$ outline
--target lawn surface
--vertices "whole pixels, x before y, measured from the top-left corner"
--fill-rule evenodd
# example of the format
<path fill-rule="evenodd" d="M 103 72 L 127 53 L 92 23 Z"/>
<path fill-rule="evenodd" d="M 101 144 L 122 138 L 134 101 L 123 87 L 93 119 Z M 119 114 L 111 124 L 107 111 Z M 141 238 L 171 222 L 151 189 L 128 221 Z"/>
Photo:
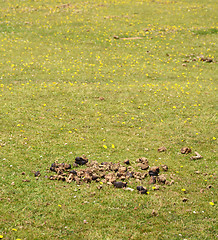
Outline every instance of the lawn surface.
<path fill-rule="evenodd" d="M 216 215 L 217 205 L 216 179 L 217 133 L 217 21 L 218 3 L 214 0 L 173 1 L 167 0 L 141 0 L 137 1 L 123 0 L 97 0 L 85 1 L 79 0 L 64 2 L 53 0 L 18 1 L 6 0 L 0 3 L 0 134 L 0 216 L 0 239 L 99 239 L 116 240 L 136 239 L 215 239 L 217 235 Z M 131 166 L 140 172 L 135 159 L 146 156 L 150 166 L 160 166 L 166 164 L 170 170 L 164 173 L 169 181 L 175 181 L 171 186 L 161 185 L 159 190 L 148 184 L 149 177 L 139 182 L 133 179 L 128 181 L 128 187 L 135 189 L 133 192 L 115 188 L 105 183 L 100 191 L 97 187 L 100 183 L 93 182 L 80 184 L 49 180 L 51 164 L 56 161 L 73 164 L 75 157 L 85 154 L 91 161 L 121 163 L 126 159 L 130 160 Z M 149 194 L 145 195 L 138 194 L 136 188 L 139 184 L 147 187 Z M 179 152 L 182 147 L 192 148 L 192 153 L 183 155 Z M 202 155 L 203 159 L 191 160 L 190 157 L 195 155 L 195 151 Z M 157 152 L 158 148 L 164 146 L 168 149 L 164 152 Z M 34 177 L 34 171 L 40 171 L 41 175 L 38 179 Z"/>

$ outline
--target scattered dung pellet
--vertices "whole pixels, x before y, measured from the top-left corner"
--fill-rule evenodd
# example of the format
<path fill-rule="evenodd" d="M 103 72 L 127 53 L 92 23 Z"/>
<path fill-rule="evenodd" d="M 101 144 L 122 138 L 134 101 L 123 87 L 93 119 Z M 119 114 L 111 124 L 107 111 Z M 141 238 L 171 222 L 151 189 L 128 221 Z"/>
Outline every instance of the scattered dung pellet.
<path fill-rule="evenodd" d="M 123 166 L 121 166 L 120 168 L 119 166 L 118 172 L 122 174 L 126 172 L 127 170 L 127 168 Z"/>
<path fill-rule="evenodd" d="M 160 190 L 160 186 L 159 185 L 155 185 L 153 188 L 153 190 Z"/>
<path fill-rule="evenodd" d="M 139 158 L 135 161 L 139 163 L 148 164 L 149 163 L 147 158 L 143 157 Z"/>
<path fill-rule="evenodd" d="M 147 170 L 149 167 L 148 163 L 139 163 L 137 166 L 141 168 L 141 170 Z"/>
<path fill-rule="evenodd" d="M 49 176 L 49 179 L 52 180 L 56 180 L 58 178 L 55 176 Z"/>
<path fill-rule="evenodd" d="M 147 194 L 147 190 L 145 189 L 138 192 L 141 194 Z"/>
<path fill-rule="evenodd" d="M 38 171 L 37 170 L 34 174 L 35 177 L 37 177 L 41 176 L 41 173 Z"/>
<path fill-rule="evenodd" d="M 174 182 L 176 181 L 172 180 L 170 181 L 170 185 L 174 184 Z"/>
<path fill-rule="evenodd" d="M 150 168 L 152 169 L 149 170 L 149 175 L 152 176 L 158 176 L 159 172 L 159 170 L 160 170 L 158 166 L 154 166 Z"/>
<path fill-rule="evenodd" d="M 167 180 L 165 181 L 165 185 L 166 185 L 170 186 L 171 184 L 171 182 Z"/>
<path fill-rule="evenodd" d="M 71 170 L 70 173 L 74 174 L 72 175 L 77 175 L 77 172 L 75 170 Z"/>
<path fill-rule="evenodd" d="M 64 165 L 65 169 L 71 169 L 71 164 L 66 164 Z"/>
<path fill-rule="evenodd" d="M 75 163 L 79 165 L 85 165 L 88 161 L 88 159 L 84 157 L 76 157 L 75 159 Z"/>
<path fill-rule="evenodd" d="M 166 178 L 163 174 L 157 177 L 157 181 L 162 184 L 165 184 L 166 180 Z"/>
<path fill-rule="evenodd" d="M 127 171 L 126 173 L 126 177 L 131 178 L 135 177 L 134 176 L 134 172 L 131 172 Z"/>
<path fill-rule="evenodd" d="M 138 191 L 147 190 L 142 186 L 137 186 L 136 190 L 137 189 Z"/>
<path fill-rule="evenodd" d="M 163 147 L 158 148 L 158 152 L 163 152 L 167 151 L 166 147 L 162 146 Z"/>
<path fill-rule="evenodd" d="M 168 166 L 167 165 L 163 165 L 161 166 L 164 171 L 168 171 Z"/>
<path fill-rule="evenodd" d="M 187 147 L 183 147 L 181 150 L 182 155 L 183 154 L 186 154 L 191 153 L 191 149 Z"/>
<path fill-rule="evenodd" d="M 153 209 L 151 215 L 153 216 L 157 216 L 158 215 L 158 211 Z"/>
<path fill-rule="evenodd" d="M 30 182 L 30 180 L 29 179 L 26 179 L 22 180 L 22 182 Z"/>
<path fill-rule="evenodd" d="M 125 182 L 115 182 L 113 183 L 114 187 L 119 188 L 123 188 L 127 186 L 127 183 Z"/>
<path fill-rule="evenodd" d="M 191 160 L 195 160 L 203 158 L 198 152 L 195 152 L 196 156 L 194 156 L 190 157 Z"/>
<path fill-rule="evenodd" d="M 149 179 L 149 184 L 155 184 L 156 182 L 156 177 L 155 176 L 151 176 L 150 181 Z"/>
<path fill-rule="evenodd" d="M 129 159 L 127 159 L 123 162 L 128 165 L 130 164 L 130 163 Z"/>

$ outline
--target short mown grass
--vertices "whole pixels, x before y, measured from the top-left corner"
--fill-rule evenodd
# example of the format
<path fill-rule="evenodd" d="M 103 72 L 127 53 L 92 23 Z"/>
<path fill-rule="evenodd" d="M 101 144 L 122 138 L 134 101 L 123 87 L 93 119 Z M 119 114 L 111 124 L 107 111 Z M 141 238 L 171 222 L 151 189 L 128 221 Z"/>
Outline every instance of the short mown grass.
<path fill-rule="evenodd" d="M 13 1 L 1 2 L 0 34 L 1 38 L 0 73 L 0 161 L 1 180 L 0 201 L 0 238 L 7 239 L 159 239 L 213 239 L 217 237 L 216 220 L 217 198 L 216 185 L 217 121 L 217 56 L 216 21 L 217 5 L 216 1 L 168 1 L 164 0 L 154 1 L 123 1 L 101 0 L 84 1 L 80 0 L 67 2 L 55 1 Z M 73 163 L 76 156 L 81 156 L 83 153 L 91 160 L 117 162 L 121 163 L 128 158 L 134 168 L 138 170 L 135 160 L 140 157 L 148 158 L 150 166 L 168 165 L 167 179 L 175 181 L 172 186 L 161 186 L 159 191 L 154 191 L 148 178 L 141 182 L 129 181 L 127 186 L 136 189 L 137 184 L 148 187 L 149 195 L 139 195 L 136 190 L 132 192 L 114 188 L 104 183 L 101 190 L 96 189 L 99 183 L 77 185 L 47 179 L 51 174 L 49 167 L 55 161 Z M 180 149 L 185 146 L 192 148 L 192 153 L 187 155 L 180 154 Z M 204 159 L 190 160 L 196 151 L 202 155 Z M 161 153 L 156 150 L 164 145 L 168 151 Z M 34 176 L 34 171 L 40 171 L 41 175 L 37 180 Z M 205 58 L 211 58 L 212 62 L 201 61 L 202 54 Z"/>

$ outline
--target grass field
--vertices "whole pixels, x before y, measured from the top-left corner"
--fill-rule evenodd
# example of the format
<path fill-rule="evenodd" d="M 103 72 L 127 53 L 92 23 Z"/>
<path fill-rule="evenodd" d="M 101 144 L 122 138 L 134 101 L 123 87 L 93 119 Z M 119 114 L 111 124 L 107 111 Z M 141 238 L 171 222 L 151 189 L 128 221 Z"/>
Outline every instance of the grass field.
<path fill-rule="evenodd" d="M 218 236 L 216 223 L 217 199 L 216 169 L 217 165 L 217 75 L 217 21 L 218 3 L 214 0 L 177 0 L 141 0 L 137 1 L 123 0 L 93 0 L 87 1 L 77 0 L 65 2 L 54 0 L 43 1 L 37 0 L 2 0 L 0 4 L 0 135 L 0 216 L 0 239 L 102 239 L 106 240 L 147 239 L 214 239 Z M 102 189 L 98 190 L 99 183 L 94 182 L 81 184 L 52 181 L 47 178 L 52 174 L 49 170 L 51 164 L 56 161 L 73 164 L 75 158 L 84 154 L 92 161 L 122 163 L 125 159 L 129 159 L 132 167 L 139 171 L 136 160 L 141 157 L 147 157 L 150 166 L 159 166 L 166 164 L 170 169 L 164 173 L 169 181 L 175 181 L 171 186 L 161 185 L 159 190 L 148 184 L 149 176 L 139 183 L 135 180 L 128 181 L 128 187 L 135 189 L 133 192 L 115 188 L 105 183 Z M 146 195 L 137 194 L 136 185 L 144 185 L 150 193 Z M 183 155 L 179 152 L 182 147 L 192 148 L 192 153 Z M 202 155 L 202 159 L 190 160 L 195 151 Z M 167 147 L 167 152 L 157 152 L 158 148 L 163 146 Z M 38 179 L 34 177 L 34 171 L 40 171 L 41 175 Z"/>

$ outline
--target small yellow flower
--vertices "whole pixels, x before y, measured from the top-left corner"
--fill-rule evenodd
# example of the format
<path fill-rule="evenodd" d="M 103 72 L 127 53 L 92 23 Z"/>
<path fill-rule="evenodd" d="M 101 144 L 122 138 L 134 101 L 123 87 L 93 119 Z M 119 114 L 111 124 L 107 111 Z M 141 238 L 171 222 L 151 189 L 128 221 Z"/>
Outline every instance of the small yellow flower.
<path fill-rule="evenodd" d="M 173 106 L 174 109 L 176 109 L 176 106 Z"/>
<path fill-rule="evenodd" d="M 62 207 L 62 205 L 58 204 L 59 207 Z"/>
<path fill-rule="evenodd" d="M 105 145 L 102 146 L 106 149 L 107 149 L 107 146 Z"/>
<path fill-rule="evenodd" d="M 3 235 L 0 235 L 0 239 L 4 238 L 3 237 Z"/>
<path fill-rule="evenodd" d="M 103 183 L 104 182 L 100 182 L 101 186 Z"/>
<path fill-rule="evenodd" d="M 181 189 L 181 191 L 185 192 L 187 190 L 185 189 Z"/>
<path fill-rule="evenodd" d="M 216 140 L 216 137 L 213 137 L 213 140 Z"/>
<path fill-rule="evenodd" d="M 12 231 L 17 231 L 17 229 L 13 228 Z"/>
<path fill-rule="evenodd" d="M 209 202 L 209 204 L 213 206 L 215 204 L 213 202 Z"/>
<path fill-rule="evenodd" d="M 115 147 L 115 145 L 113 143 L 112 146 L 113 150 Z"/>

